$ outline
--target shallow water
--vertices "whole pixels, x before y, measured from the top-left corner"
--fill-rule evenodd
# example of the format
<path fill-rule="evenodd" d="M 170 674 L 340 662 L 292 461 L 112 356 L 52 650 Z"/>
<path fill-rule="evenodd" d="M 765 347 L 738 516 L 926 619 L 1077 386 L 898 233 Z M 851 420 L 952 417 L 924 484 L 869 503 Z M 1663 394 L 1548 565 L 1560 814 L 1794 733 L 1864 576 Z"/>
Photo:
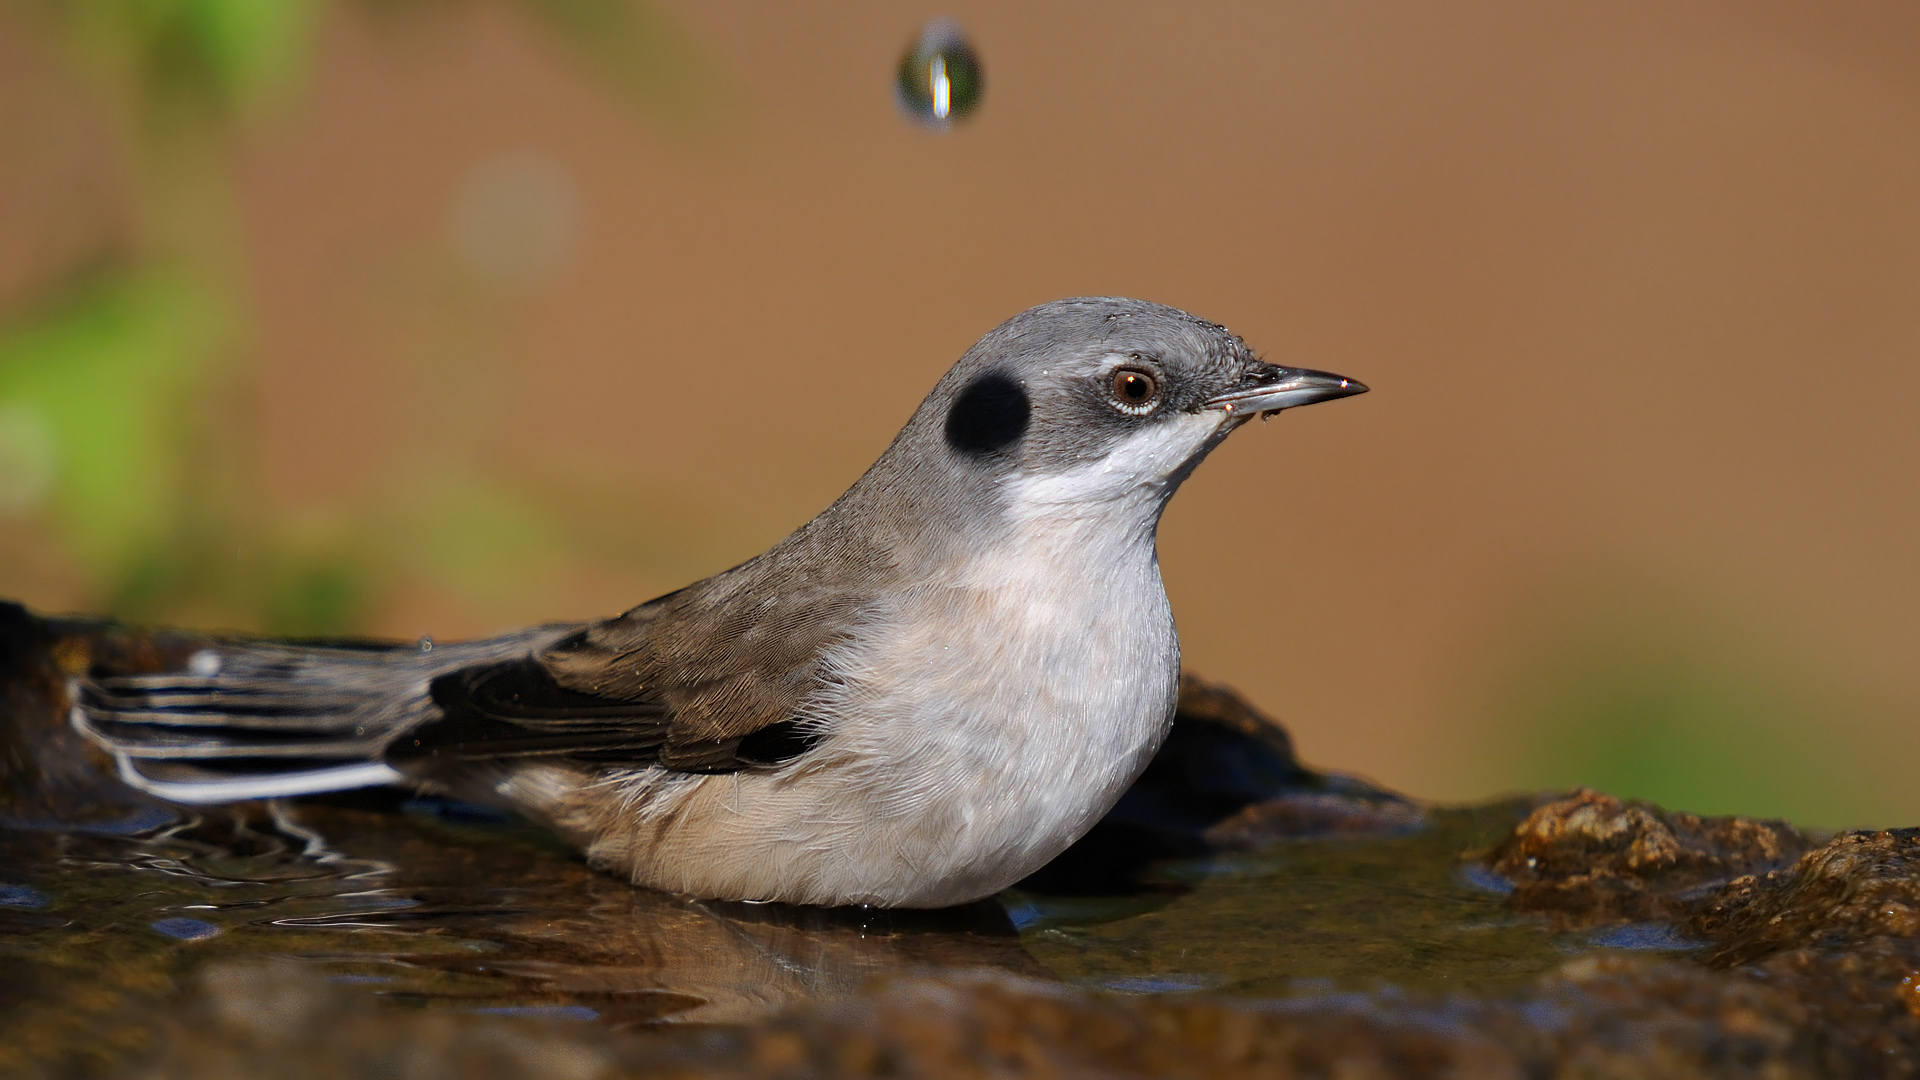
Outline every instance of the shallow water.
<path fill-rule="evenodd" d="M 0 834 L 0 1006 L 9 1016 L 8 1054 L 42 1062 L 100 1059 L 140 1047 L 146 1033 L 125 1019 L 165 1008 L 197 968 L 219 960 L 287 958 L 394 1006 L 497 1012 L 620 1026 L 746 1022 L 793 1003 L 847 994 L 871 976 L 907 969 L 985 967 L 1131 993 L 1215 992 L 1266 997 L 1399 987 L 1493 990 L 1518 986 L 1596 942 L 1556 934 L 1541 920 L 1509 914 L 1499 893 L 1463 870 L 1462 852 L 1490 844 L 1525 812 L 1519 803 L 1434 812 L 1427 827 L 1398 836 L 1285 841 L 1258 852 L 1152 864 L 1130 895 L 1060 896 L 1015 889 L 992 901 L 950 913 L 830 911 L 692 901 L 635 889 L 591 870 L 540 829 L 443 803 L 415 800 L 385 811 L 310 804 L 181 812 L 153 806 L 91 826 L 15 820 Z"/>
<path fill-rule="evenodd" d="M 1057 902 L 1011 893 L 1002 898 L 1021 925 L 1023 946 L 1060 977 L 1089 986 L 1155 992 L 1200 988 L 1260 997 L 1396 986 L 1412 989 L 1494 989 L 1523 984 L 1583 946 L 1554 933 L 1541 920 L 1508 912 L 1495 881 L 1476 882 L 1460 856 L 1470 849 L 1488 847 L 1525 814 L 1525 806 L 1515 803 L 1434 812 L 1428 827 L 1408 835 L 1285 841 L 1258 853 L 1217 855 L 1154 866 L 1147 879 L 1185 890 L 1153 905 L 1118 898 Z"/>

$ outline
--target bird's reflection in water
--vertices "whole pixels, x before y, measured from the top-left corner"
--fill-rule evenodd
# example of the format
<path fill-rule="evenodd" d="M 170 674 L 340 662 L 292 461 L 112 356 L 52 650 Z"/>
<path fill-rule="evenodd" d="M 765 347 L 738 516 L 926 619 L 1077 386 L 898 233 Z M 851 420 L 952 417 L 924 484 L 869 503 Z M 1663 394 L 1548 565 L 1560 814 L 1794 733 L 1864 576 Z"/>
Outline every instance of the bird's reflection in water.
<path fill-rule="evenodd" d="M 199 854 L 186 860 L 149 850 L 138 852 L 146 864 L 218 866 L 231 876 L 239 859 L 264 883 L 303 864 L 344 888 L 251 902 L 253 930 L 292 932 L 300 942 L 258 938 L 261 950 L 312 962 L 391 999 L 515 1011 L 586 1010 L 613 1023 L 741 1023 L 802 1001 L 844 996 L 875 976 L 924 968 L 992 968 L 1037 977 L 1048 974 L 1026 953 L 1003 909 L 991 902 L 932 912 L 701 901 L 640 889 L 589 869 L 537 829 L 503 821 L 463 820 L 465 807 L 413 800 L 401 811 L 319 803 L 208 813 L 189 828 L 171 828 L 153 839 L 163 846 L 194 845 Z"/>

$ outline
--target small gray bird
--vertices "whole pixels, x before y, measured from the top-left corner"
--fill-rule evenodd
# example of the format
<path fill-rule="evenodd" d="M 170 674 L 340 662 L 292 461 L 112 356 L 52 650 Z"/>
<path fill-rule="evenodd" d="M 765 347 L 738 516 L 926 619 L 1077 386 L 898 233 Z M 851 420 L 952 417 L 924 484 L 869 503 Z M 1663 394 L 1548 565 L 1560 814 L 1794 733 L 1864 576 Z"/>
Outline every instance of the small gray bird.
<path fill-rule="evenodd" d="M 75 686 L 73 724 L 114 756 L 127 783 L 173 802 L 210 803 L 394 784 L 507 807 L 552 825 L 598 866 L 655 889 L 710 898 L 919 907 L 963 904 L 998 891 L 1047 863 L 1099 820 L 1145 767 L 1171 727 L 1180 650 L 1154 547 L 1157 525 L 1171 494 L 1209 452 L 1251 416 L 1366 392 L 1350 378 L 1262 363 L 1228 330 L 1175 309 L 1124 298 L 1080 298 L 1034 307 L 985 335 L 939 382 L 880 459 L 827 510 L 759 557 L 603 622 L 542 627 L 479 642 L 376 648 L 220 640 L 196 652 L 177 674 L 92 676 Z"/>

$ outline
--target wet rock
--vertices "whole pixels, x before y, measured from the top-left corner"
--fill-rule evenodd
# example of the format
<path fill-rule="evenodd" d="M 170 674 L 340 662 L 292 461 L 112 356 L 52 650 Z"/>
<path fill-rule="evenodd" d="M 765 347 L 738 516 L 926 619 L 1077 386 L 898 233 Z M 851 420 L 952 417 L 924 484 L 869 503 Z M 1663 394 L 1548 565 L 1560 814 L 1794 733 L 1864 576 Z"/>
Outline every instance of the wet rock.
<path fill-rule="evenodd" d="M 1645 1009 L 1659 1005 L 1675 1015 L 1713 1016 L 1720 1028 L 1771 1032 L 1769 1048 L 1751 1061 L 1774 1068 L 1788 1062 L 1825 1076 L 1920 1076 L 1920 829 L 1843 833 L 1823 845 L 1786 823 L 1732 817 L 1704 818 L 1582 790 L 1537 807 L 1488 858 L 1490 867 L 1514 883 L 1510 906 L 1578 925 L 1625 919 L 1670 921 L 1683 936 L 1704 944 L 1688 964 L 1621 968 L 1597 983 L 1616 1004 Z"/>
<path fill-rule="evenodd" d="M 846 1000 L 803 1007 L 752 1026 L 673 1034 L 624 1032 L 551 1018 L 382 1008 L 291 966 L 228 965 L 209 969 L 192 1001 L 158 1020 L 157 1051 L 132 1075 L 212 1077 L 380 1075 L 424 1080 L 612 1076 L 823 1078 L 1007 1077 L 1340 1078 L 1724 1077 L 1789 1078 L 1914 1074 L 1920 1024 L 1895 1003 L 1877 1023 L 1859 1024 L 1863 1006 L 1846 995 L 1863 982 L 1832 956 L 1808 954 L 1730 975 L 1671 961 L 1595 956 L 1571 960 L 1522 999 L 1412 997 L 1390 991 L 1253 1003 L 1201 997 L 1151 998 L 1094 995 L 1028 979 L 972 971 L 895 977 Z M 1856 966 L 1883 973 L 1909 961 L 1907 953 L 1863 955 Z"/>
<path fill-rule="evenodd" d="M 1920 938 L 1920 829 L 1846 832 L 1819 846 L 1805 833 L 1783 822 L 1677 813 L 1583 789 L 1537 807 L 1488 858 L 1488 866 L 1515 886 L 1508 903 L 1517 910 L 1551 915 L 1577 925 L 1622 920 L 1670 920 L 1686 935 L 1712 945 L 1707 962 L 1720 966 L 1744 964 L 1790 949 L 1841 949 L 1878 938 Z"/>
<path fill-rule="evenodd" d="M 1279 839 L 1331 835 L 1381 835 L 1418 828 L 1425 820 L 1425 811 L 1416 804 L 1402 800 L 1370 801 L 1353 796 L 1328 792 L 1304 792 L 1277 796 L 1248 806 L 1205 830 L 1203 836 L 1209 847 L 1219 850 L 1250 850 L 1263 847 Z"/>
<path fill-rule="evenodd" d="M 1214 998 L 1134 998 L 1091 995 L 1003 976 L 958 974 L 897 979 L 844 1002 L 804 1010 L 703 1045 L 701 1058 L 684 1066 L 695 1075 L 801 1077 L 1090 1076 L 1340 1078 L 1512 1077 L 1755 1078 L 1910 1076 L 1920 1070 L 1920 1025 L 1887 991 L 1889 975 L 1911 960 L 1911 950 L 1891 946 L 1858 954 L 1803 953 L 1780 957 L 1764 967 L 1724 974 L 1687 962 L 1618 956 L 1587 956 L 1571 960 L 1520 997 L 1425 996 L 1387 990 L 1252 1004 Z"/>
<path fill-rule="evenodd" d="M 1166 743 L 1129 798 L 1138 799 L 1149 791 L 1163 799 L 1162 806 L 1180 806 L 1191 811 L 1203 808 L 1215 819 L 1201 831 L 1208 848 L 1246 850 L 1286 839 L 1330 835 L 1395 834 L 1423 824 L 1427 813 L 1420 803 L 1354 776 L 1310 770 L 1295 758 L 1292 741 L 1284 726 L 1229 687 L 1184 672 L 1174 729 Z"/>
<path fill-rule="evenodd" d="M 1151 999 L 1089 996 L 1052 985 L 988 976 L 950 975 L 897 980 L 886 989 L 749 1033 L 726 1053 L 707 1060 L 708 1075 L 794 1077 L 1035 1077 L 1080 1076 L 1200 1078 L 1270 1077 L 1412 1078 L 1525 1076 L 1511 1050 L 1466 1026 L 1403 1021 L 1365 1008 L 1264 1009 L 1211 1000 Z"/>
<path fill-rule="evenodd" d="M 629 1075 L 617 1059 L 618 1038 L 595 1028 L 539 1022 L 536 1017 L 383 1011 L 306 971 L 287 965 L 228 965 L 213 966 L 202 974 L 196 996 L 180 1011 L 161 1019 L 157 1054 L 125 1072 L 134 1077 L 196 1077 L 205 1080 L 244 1080 L 264 1076 L 298 1080 L 343 1077 L 378 1077 L 396 1080 L 509 1080 L 540 1078 L 583 1080 Z"/>
<path fill-rule="evenodd" d="M 1209 849 L 1218 842 L 1240 847 L 1292 837 L 1330 833 L 1395 832 L 1420 819 L 1423 812 L 1415 802 L 1354 777 L 1315 771 L 1299 763 L 1286 728 L 1230 688 L 1183 672 L 1174 726 L 1158 754 L 1110 815 L 1111 820 L 1182 841 L 1178 846 L 1193 850 Z"/>
<path fill-rule="evenodd" d="M 1808 952 L 1777 965 L 1718 973 L 1694 963 L 1593 954 L 1569 961 L 1522 1011 L 1552 1034 L 1551 1068 L 1540 1076 L 1643 1076 L 1831 1077 L 1912 1076 L 1920 1069 L 1920 1027 L 1909 1016 L 1885 1009 L 1885 984 L 1857 964 L 1858 957 Z M 1525 1040 L 1523 1032 L 1510 1031 L 1507 1037 Z"/>
<path fill-rule="evenodd" d="M 602 1077 L 1038 1077 L 1083 1076 L 1203 1078 L 1340 1076 L 1344 1078 L 1523 1077 L 1520 1054 L 1466 1025 L 1395 1019 L 1389 1012 L 1357 1008 L 1277 1012 L 1224 1003 L 1092 997 L 1054 985 L 1000 976 L 962 973 L 897 979 L 845 1002 L 802 1010 L 752 1028 L 676 1037 L 649 1037 L 521 1017 L 379 1009 L 291 966 L 229 965 L 209 970 L 188 1006 L 162 1019 L 157 1053 L 130 1074 L 145 1077 L 195 1076 L 204 1078 L 377 1076 L 421 1080 L 488 1080 L 527 1077 L 597 1080 Z"/>
<path fill-rule="evenodd" d="M 0 822 L 11 826 L 80 821 L 109 822 L 125 819 L 151 803 L 113 778 L 110 762 L 67 723 L 67 680 L 90 664 L 96 641 L 105 644 L 104 625 L 39 619 L 19 604 L 0 601 Z"/>
<path fill-rule="evenodd" d="M 1920 940 L 1875 937 L 1844 950 L 1802 948 L 1779 953 L 1759 963 L 1732 969 L 1723 978 L 1764 983 L 1789 996 L 1801 1015 L 1800 1037 L 1820 1051 L 1827 1076 L 1920 1076 L 1920 1018 L 1916 1017 L 1912 989 L 1920 970 Z"/>
<path fill-rule="evenodd" d="M 1743 963 L 1789 948 L 1839 949 L 1877 938 L 1920 938 L 1920 828 L 1848 833 L 1803 856 L 1791 867 L 1738 878 L 1694 906 L 1685 925 L 1695 935 L 1718 943 L 1708 962 L 1723 965 Z"/>
<path fill-rule="evenodd" d="M 1806 834 L 1784 822 L 1669 812 L 1643 802 L 1627 801 L 1587 789 L 1581 789 L 1539 807 L 1487 859 L 1491 868 L 1515 886 L 1509 902 L 1516 910 L 1552 914 L 1575 925 L 1620 920 L 1644 921 L 1682 917 L 1700 901 L 1701 892 L 1738 876 L 1780 867 L 1815 846 Z"/>

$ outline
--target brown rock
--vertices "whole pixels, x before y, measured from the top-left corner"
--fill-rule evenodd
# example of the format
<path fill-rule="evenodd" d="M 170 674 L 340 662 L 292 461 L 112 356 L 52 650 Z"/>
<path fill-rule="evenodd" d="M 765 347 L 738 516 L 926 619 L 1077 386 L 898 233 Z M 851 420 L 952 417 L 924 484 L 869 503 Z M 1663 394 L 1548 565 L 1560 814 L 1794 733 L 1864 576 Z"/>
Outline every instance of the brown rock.
<path fill-rule="evenodd" d="M 1298 765 L 1290 735 L 1283 725 L 1254 706 L 1231 687 L 1204 679 L 1183 670 L 1179 687 L 1178 710 L 1181 721 L 1224 728 L 1265 745 L 1279 758 Z"/>
<path fill-rule="evenodd" d="M 1804 833 L 1784 823 L 1675 813 L 1583 789 L 1538 807 L 1489 858 L 1491 867 L 1516 885 L 1510 903 L 1518 910 L 1551 914 L 1575 925 L 1621 919 L 1675 921 L 1684 933 L 1714 945 L 1705 961 L 1719 967 L 1746 964 L 1793 949 L 1845 949 L 1873 939 L 1920 938 L 1920 829 L 1844 833 L 1818 849 Z"/>
<path fill-rule="evenodd" d="M 1706 817 L 1662 810 L 1647 803 L 1626 800 L 1580 788 L 1568 796 L 1538 807 L 1489 858 L 1491 868 L 1515 884 L 1511 903 L 1517 910 L 1550 913 L 1578 922 L 1677 918 L 1690 910 L 1689 894 L 1737 876 L 1780 866 L 1814 846 L 1808 836 L 1787 823 L 1734 817 Z"/>
<path fill-rule="evenodd" d="M 1737 878 L 1699 906 L 1685 925 L 1691 933 L 1719 943 L 1708 961 L 1720 965 L 1741 964 L 1789 948 L 1842 948 L 1877 937 L 1920 938 L 1920 828 L 1846 833 L 1802 857 L 1793 867 Z"/>

